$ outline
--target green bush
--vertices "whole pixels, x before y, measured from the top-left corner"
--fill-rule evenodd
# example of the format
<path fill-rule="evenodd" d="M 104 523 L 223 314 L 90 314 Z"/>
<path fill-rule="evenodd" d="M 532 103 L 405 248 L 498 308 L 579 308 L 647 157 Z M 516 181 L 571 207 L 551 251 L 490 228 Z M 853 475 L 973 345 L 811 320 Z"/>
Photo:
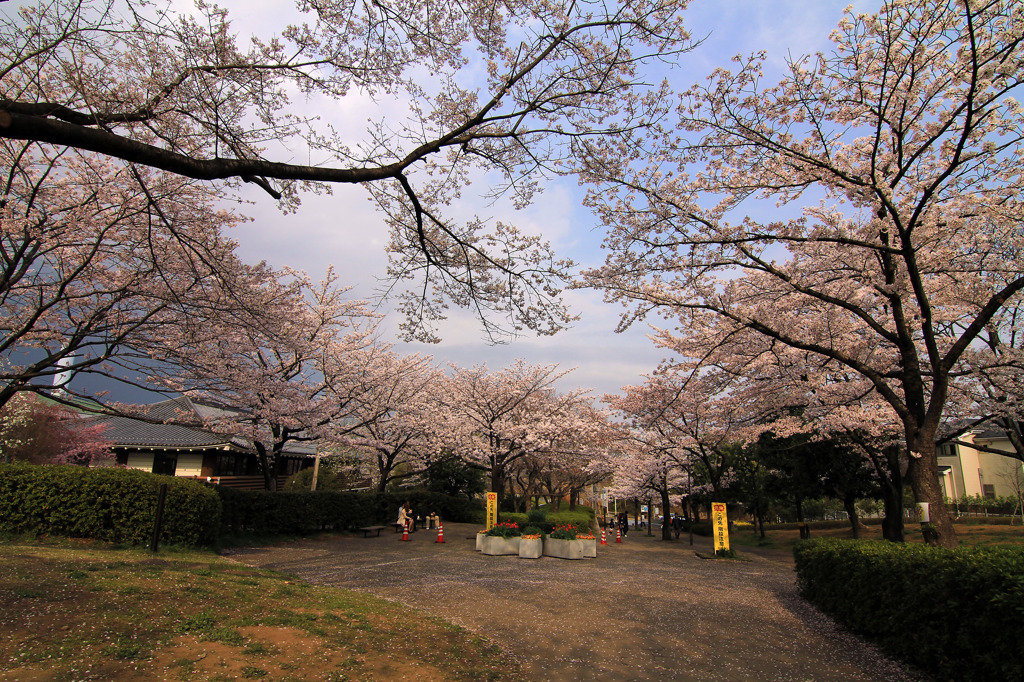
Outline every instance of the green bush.
<path fill-rule="evenodd" d="M 544 523 L 547 519 L 547 512 L 543 509 L 536 508 L 529 510 L 526 516 L 529 523 L 534 524 Z"/>
<path fill-rule="evenodd" d="M 165 482 L 168 486 L 160 537 L 161 543 L 195 546 L 211 545 L 215 540 L 220 523 L 221 505 L 216 493 L 208 486 L 197 481 L 120 468 L 89 468 L 67 465 L 13 465 L 0 465 L 0 531 L 17 534 L 31 533 L 94 539 L 126 545 L 144 545 L 151 541 L 159 488 Z"/>
<path fill-rule="evenodd" d="M 880 542 L 823 539 L 801 542 L 794 550 L 801 594 L 856 633 L 877 641 L 885 651 L 944 680 L 1024 679 L 1024 659 L 1020 655 L 1020 625 L 1024 612 L 1024 547 L 986 547 L 947 549 L 926 546 Z"/>
<path fill-rule="evenodd" d="M 399 506 L 409 499 L 417 516 L 425 516 L 433 509 L 444 521 L 482 523 L 481 503 L 424 491 L 393 493 L 370 493 L 341 491 L 291 492 L 250 491 L 210 485 L 195 480 L 125 469 L 14 464 L 0 466 L 0 532 L 15 534 L 45 534 L 96 539 L 123 544 L 144 545 L 150 542 L 159 485 L 168 484 L 160 542 L 190 546 L 210 546 L 227 536 L 252 536 L 299 535 L 330 530 L 346 530 L 368 525 L 395 523 Z"/>
<path fill-rule="evenodd" d="M 344 490 L 346 482 L 344 475 L 323 466 L 317 473 L 317 492 Z M 314 467 L 308 467 L 297 472 L 286 479 L 279 489 L 283 491 L 294 492 L 310 491 L 314 472 Z"/>
<path fill-rule="evenodd" d="M 229 488 L 217 488 L 224 506 L 222 532 L 226 536 L 253 535 L 298 535 L 331 530 L 349 530 L 363 526 L 396 523 L 398 516 L 398 508 L 408 500 L 415 515 L 425 517 L 432 509 L 446 522 L 475 522 L 481 511 L 480 505 L 464 498 L 423 491 L 405 491 L 398 493 L 375 493 L 330 491 L 278 492 L 238 490 Z"/>
<path fill-rule="evenodd" d="M 545 534 L 550 534 L 556 525 L 570 525 L 575 527 L 579 533 L 590 533 L 591 515 L 586 511 L 547 512 L 545 521 L 534 521 L 529 514 L 515 513 L 501 513 L 501 520 L 513 520 L 521 526 L 533 525 L 542 529 Z"/>

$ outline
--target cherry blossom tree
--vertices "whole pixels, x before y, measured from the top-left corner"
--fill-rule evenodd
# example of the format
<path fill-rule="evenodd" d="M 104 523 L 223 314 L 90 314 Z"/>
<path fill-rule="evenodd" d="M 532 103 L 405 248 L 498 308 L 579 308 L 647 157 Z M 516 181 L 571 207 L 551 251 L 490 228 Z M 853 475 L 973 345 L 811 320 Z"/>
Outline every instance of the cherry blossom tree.
<path fill-rule="evenodd" d="M 485 364 L 463 369 L 452 365 L 451 373 L 435 395 L 434 437 L 437 451 L 446 448 L 469 464 L 489 472 L 492 491 L 502 496 L 506 493 L 506 481 L 511 466 L 524 457 L 549 451 L 558 434 L 579 414 L 580 406 L 586 402 L 587 391 L 577 390 L 562 394 L 555 390 L 554 383 L 572 370 L 559 370 L 557 365 L 530 365 L 519 359 L 514 364 L 492 373 Z"/>
<path fill-rule="evenodd" d="M 675 363 L 664 363 L 643 385 L 623 387 L 621 395 L 605 397 L 607 404 L 628 419 L 635 430 L 632 439 L 639 438 L 645 450 L 662 459 L 667 458 L 673 461 L 677 469 L 701 482 L 698 492 L 705 487 L 712 500 L 721 500 L 723 491 L 730 479 L 733 446 L 756 434 L 757 415 L 729 393 L 740 381 L 726 372 L 714 372 Z"/>
<path fill-rule="evenodd" d="M 244 268 L 236 274 L 232 296 L 245 301 L 244 308 L 223 308 L 215 305 L 168 331 L 163 340 L 138 367 L 160 389 L 182 393 L 214 409 L 204 410 L 202 427 L 244 438 L 257 450 L 267 489 L 274 489 L 286 445 L 316 441 L 329 430 L 334 439 L 357 428 L 368 417 L 354 418 L 364 399 L 377 387 L 379 350 L 371 338 L 376 319 L 362 302 L 346 300 L 347 289 L 337 285 L 337 277 L 331 269 L 318 284 L 301 273 L 272 271 L 264 265 Z"/>
<path fill-rule="evenodd" d="M 599 464 L 607 460 L 606 453 L 614 442 L 617 434 L 608 421 L 609 415 L 585 402 L 578 402 L 569 406 L 560 423 L 560 428 L 547 433 L 544 442 L 531 454 L 521 459 L 511 470 L 524 497 L 547 497 L 557 512 L 562 499 L 568 499 L 570 511 L 574 509 L 587 486 L 600 482 L 612 472 L 609 468 Z"/>
<path fill-rule="evenodd" d="M 955 547 L 957 539 L 939 487 L 935 443 L 943 413 L 968 351 L 990 322 L 1024 290 L 1020 230 L 1023 213 L 1019 159 L 1024 146 L 1022 111 L 1013 97 L 1024 77 L 1024 16 L 1019 3 L 914 0 L 885 3 L 877 15 L 847 16 L 833 34 L 834 52 L 791 61 L 787 74 L 774 88 L 761 86 L 763 55 L 737 59 L 735 71 L 722 69 L 682 94 L 663 133 L 589 144 L 589 180 L 595 184 L 589 199 L 610 227 L 607 264 L 590 272 L 587 281 L 606 290 L 609 299 L 635 304 L 624 325 L 658 308 L 689 329 L 723 325 L 725 335 L 748 328 L 779 343 L 833 360 L 867 381 L 898 418 L 908 459 L 907 478 L 917 501 L 931 503 L 932 523 L 923 528 L 928 542 Z M 789 218 L 778 209 L 767 222 L 754 217 L 762 198 L 784 206 L 804 200 L 802 217 Z"/>
<path fill-rule="evenodd" d="M 32 141 L 93 152 L 228 187 L 252 182 L 290 209 L 303 189 L 322 191 L 337 183 L 365 185 L 386 216 L 391 229 L 391 277 L 417 286 L 404 300 L 408 335 L 432 339 L 431 326 L 450 302 L 473 307 L 494 336 L 528 329 L 553 334 L 571 318 L 557 295 L 568 264 L 555 258 L 546 242 L 506 225 L 472 218 L 459 225 L 444 210 L 475 177 L 488 176 L 490 197 L 508 196 L 520 208 L 532 200 L 545 174 L 572 170 L 579 140 L 648 126 L 657 90 L 647 87 L 647 65 L 671 59 L 689 46 L 679 15 L 687 0 L 432 3 L 299 2 L 297 22 L 270 36 L 237 36 L 224 9 L 204 2 L 186 9 L 125 0 L 43 0 L 4 14 L 0 25 L 0 138 Z M 319 120 L 341 101 L 356 97 L 389 113 L 396 102 L 409 112 L 405 118 L 374 112 L 362 138 Z"/>
<path fill-rule="evenodd" d="M 213 197 L 206 188 L 179 176 L 115 164 L 92 155 L 2 140 L 0 144 L 0 164 L 6 169 L 0 184 L 0 407 L 21 391 L 42 392 L 59 400 L 76 374 L 109 372 L 106 361 L 128 348 L 148 348 L 169 324 L 188 317 L 201 304 L 207 290 L 217 286 L 223 272 L 235 266 L 234 245 L 223 233 L 237 218 L 213 206 Z M 238 307 L 229 295 L 222 297 L 221 306 Z"/>
<path fill-rule="evenodd" d="M 0 409 L 0 462 L 22 461 L 37 464 L 71 464 L 81 466 L 92 466 L 112 463 L 114 458 L 109 443 L 103 436 L 107 425 L 99 423 L 63 405 L 26 393 L 18 393 Z"/>
<path fill-rule="evenodd" d="M 392 482 L 420 474 L 431 461 L 437 462 L 430 436 L 430 423 L 432 419 L 432 388 L 441 382 L 440 372 L 433 366 L 431 358 L 417 355 L 404 356 L 386 350 L 379 353 L 373 368 L 373 382 L 361 396 L 350 413 L 349 420 L 355 420 L 359 425 L 344 436 L 343 442 L 355 448 L 358 453 L 372 461 L 377 489 L 383 492 Z"/>

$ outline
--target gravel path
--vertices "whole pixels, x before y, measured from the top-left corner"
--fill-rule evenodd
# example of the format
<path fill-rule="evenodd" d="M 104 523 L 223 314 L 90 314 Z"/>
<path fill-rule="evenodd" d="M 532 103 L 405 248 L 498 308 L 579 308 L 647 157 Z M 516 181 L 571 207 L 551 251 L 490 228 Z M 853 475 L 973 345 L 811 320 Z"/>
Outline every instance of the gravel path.
<path fill-rule="evenodd" d="M 598 547 L 598 559 L 570 561 L 545 557 L 539 560 L 485 556 L 475 551 L 476 525 L 447 524 L 445 544 L 437 544 L 435 531 L 414 532 L 409 543 L 387 530 L 379 538 L 342 537 L 301 541 L 273 547 L 232 549 L 231 554 L 240 562 L 294 574 L 310 582 L 360 590 L 420 608 L 491 638 L 523 662 L 532 680 L 726 680 L 919 680 L 831 622 L 797 595 L 791 557 L 779 552 L 742 550 L 749 561 L 704 560 L 693 551 L 710 552 L 709 541 L 700 537 L 692 548 L 684 538 L 670 543 L 632 530 L 624 543 Z"/>

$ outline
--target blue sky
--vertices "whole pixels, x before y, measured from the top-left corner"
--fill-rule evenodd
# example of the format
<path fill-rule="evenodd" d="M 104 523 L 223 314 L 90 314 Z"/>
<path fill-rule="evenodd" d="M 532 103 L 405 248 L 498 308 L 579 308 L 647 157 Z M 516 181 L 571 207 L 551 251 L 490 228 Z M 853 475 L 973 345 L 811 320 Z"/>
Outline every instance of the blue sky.
<path fill-rule="evenodd" d="M 474 318 L 457 310 L 441 329 L 443 343 L 435 345 L 397 343 L 399 351 L 432 354 L 437 361 L 469 365 L 485 362 L 494 370 L 522 357 L 530 363 L 557 363 L 564 368 L 577 368 L 559 386 L 564 390 L 579 387 L 592 388 L 597 396 L 640 381 L 640 375 L 653 370 L 663 355 L 647 338 L 648 328 L 636 327 L 623 334 L 614 334 L 620 308 L 603 304 L 598 292 L 574 291 L 566 295 L 575 312 L 583 317 L 574 328 L 553 337 L 523 337 L 501 347 L 487 344 Z M 386 268 L 386 231 L 365 192 L 357 187 L 338 187 L 332 196 L 306 196 L 298 213 L 286 215 L 277 212 L 270 197 L 252 193 L 253 204 L 242 209 L 258 219 L 234 231 L 246 261 L 268 260 L 272 265 L 297 267 L 317 276 L 332 262 L 356 297 L 372 297 Z M 760 50 L 768 52 L 767 83 L 776 79 L 788 53 L 796 56 L 829 49 L 829 35 L 841 17 L 845 3 L 822 0 L 722 0 L 717 2 L 694 0 L 685 18 L 693 37 L 708 37 L 696 51 L 683 56 L 668 76 L 679 89 L 704 79 L 715 66 L 728 66 L 732 55 Z M 570 179 L 550 181 L 533 206 L 517 213 L 504 206 L 486 207 L 474 205 L 470 197 L 453 209 L 503 219 L 549 238 L 558 253 L 589 267 L 600 263 L 603 229 L 580 204 L 583 191 Z M 257 0 L 244 3 L 226 2 L 236 30 L 264 32 L 282 24 L 279 1 Z M 357 97 L 333 106 L 332 119 L 342 125 L 361 125 L 371 113 Z M 384 323 L 385 337 L 397 328 L 398 321 L 390 314 Z M 876 11 L 879 2 L 854 4 L 859 11 Z"/>

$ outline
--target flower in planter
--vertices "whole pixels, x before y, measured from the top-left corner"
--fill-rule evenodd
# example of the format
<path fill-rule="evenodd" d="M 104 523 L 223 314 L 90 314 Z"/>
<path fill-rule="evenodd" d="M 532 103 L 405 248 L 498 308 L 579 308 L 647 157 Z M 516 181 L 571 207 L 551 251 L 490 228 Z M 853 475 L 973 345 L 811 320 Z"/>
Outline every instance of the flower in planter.
<path fill-rule="evenodd" d="M 577 534 L 575 539 L 586 540 L 591 540 L 595 539 L 595 536 L 591 534 Z"/>
<path fill-rule="evenodd" d="M 542 535 L 538 534 L 524 534 L 520 537 L 525 540 L 540 539 L 542 538 Z"/>
<path fill-rule="evenodd" d="M 570 524 L 558 524 L 552 531 L 549 536 L 552 539 L 569 540 L 573 540 L 577 539 L 578 528 Z"/>
<path fill-rule="evenodd" d="M 487 535 L 493 537 L 503 537 L 507 538 L 514 537 L 518 537 L 522 534 L 518 524 L 512 521 L 506 521 L 494 526 L 486 532 Z"/>

